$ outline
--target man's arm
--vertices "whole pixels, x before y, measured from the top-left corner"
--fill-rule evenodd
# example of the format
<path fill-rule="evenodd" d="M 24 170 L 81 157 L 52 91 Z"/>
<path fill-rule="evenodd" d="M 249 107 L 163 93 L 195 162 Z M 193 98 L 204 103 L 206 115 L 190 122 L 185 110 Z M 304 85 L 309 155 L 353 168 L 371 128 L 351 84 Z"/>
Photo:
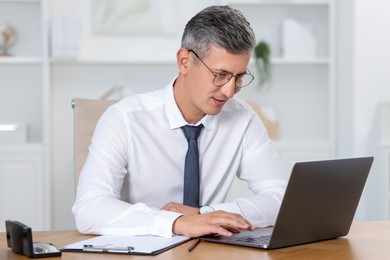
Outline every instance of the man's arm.
<path fill-rule="evenodd" d="M 172 223 L 182 214 L 162 210 L 149 206 L 144 203 L 136 203 L 132 204 L 121 199 L 121 193 L 124 179 L 127 173 L 128 155 L 127 156 L 128 132 L 128 128 L 126 119 L 121 110 L 115 107 L 111 107 L 103 114 L 98 123 L 93 136 L 88 157 L 80 175 L 77 190 L 76 200 L 72 209 L 78 230 L 83 233 L 98 234 L 139 235 L 151 234 L 162 236 L 172 236 Z"/>
<path fill-rule="evenodd" d="M 205 214 L 199 214 L 199 208 L 191 207 L 176 203 L 170 202 L 161 209 L 181 213 L 183 215 L 176 219 L 172 227 L 172 232 L 177 235 L 182 235 L 190 237 L 199 237 L 205 235 L 209 235 L 213 234 L 226 236 L 230 236 L 234 233 L 239 233 L 240 229 L 249 230 L 254 230 L 255 228 L 251 223 L 241 216 L 241 215 L 224 211 L 218 211 Z"/>

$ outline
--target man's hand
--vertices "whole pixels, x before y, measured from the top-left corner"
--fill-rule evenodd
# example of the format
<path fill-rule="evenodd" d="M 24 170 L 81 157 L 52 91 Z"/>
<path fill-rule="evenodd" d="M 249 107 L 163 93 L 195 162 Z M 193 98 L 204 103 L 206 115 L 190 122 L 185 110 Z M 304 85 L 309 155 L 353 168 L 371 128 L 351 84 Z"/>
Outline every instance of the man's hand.
<path fill-rule="evenodd" d="M 171 211 L 183 214 L 184 215 L 195 215 L 199 214 L 199 208 L 193 207 L 188 206 L 173 202 L 171 202 L 160 208 L 163 210 Z"/>
<path fill-rule="evenodd" d="M 240 229 L 249 230 L 254 230 L 255 228 L 251 223 L 238 214 L 222 211 L 218 211 L 205 214 L 199 214 L 199 208 L 184 205 L 172 202 L 170 202 L 160 209 L 164 210 L 177 212 L 184 215 L 175 220 L 172 229 L 173 233 L 177 235 L 181 235 L 189 237 L 199 237 L 205 235 L 209 235 L 213 234 L 218 235 L 230 236 L 234 233 L 239 233 Z"/>
<path fill-rule="evenodd" d="M 204 214 L 200 214 L 184 215 L 176 219 L 173 225 L 172 232 L 177 235 L 181 235 L 189 237 L 197 237 L 214 234 L 217 235 L 230 236 L 234 233 L 239 233 L 241 229 L 254 231 L 255 227 L 240 215 L 238 214 L 222 211 L 217 211 L 210 213 Z"/>

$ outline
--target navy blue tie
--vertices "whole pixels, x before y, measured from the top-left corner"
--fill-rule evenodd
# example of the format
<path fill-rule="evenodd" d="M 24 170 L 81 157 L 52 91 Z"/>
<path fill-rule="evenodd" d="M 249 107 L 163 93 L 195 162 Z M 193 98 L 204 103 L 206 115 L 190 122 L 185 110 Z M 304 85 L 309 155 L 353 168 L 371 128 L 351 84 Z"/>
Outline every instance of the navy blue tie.
<path fill-rule="evenodd" d="M 188 142 L 188 149 L 185 160 L 184 175 L 184 185 L 183 204 L 189 206 L 195 207 L 199 207 L 199 193 L 200 188 L 199 173 L 199 155 L 197 141 L 198 138 L 202 129 L 203 125 L 202 124 L 198 126 L 190 126 L 188 125 L 181 127 Z"/>

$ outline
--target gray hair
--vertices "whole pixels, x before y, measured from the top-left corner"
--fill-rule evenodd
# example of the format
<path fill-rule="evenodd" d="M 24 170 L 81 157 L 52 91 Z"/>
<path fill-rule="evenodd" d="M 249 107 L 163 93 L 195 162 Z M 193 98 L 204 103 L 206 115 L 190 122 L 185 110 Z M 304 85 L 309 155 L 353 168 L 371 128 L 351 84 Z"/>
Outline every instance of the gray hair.
<path fill-rule="evenodd" d="M 249 23 L 241 12 L 228 6 L 210 6 L 196 14 L 186 25 L 182 38 L 181 47 L 190 50 L 194 50 L 200 57 L 204 57 L 208 55 L 209 48 L 211 44 L 222 48 L 231 53 L 239 54 L 252 51 L 256 43 L 255 35 Z"/>

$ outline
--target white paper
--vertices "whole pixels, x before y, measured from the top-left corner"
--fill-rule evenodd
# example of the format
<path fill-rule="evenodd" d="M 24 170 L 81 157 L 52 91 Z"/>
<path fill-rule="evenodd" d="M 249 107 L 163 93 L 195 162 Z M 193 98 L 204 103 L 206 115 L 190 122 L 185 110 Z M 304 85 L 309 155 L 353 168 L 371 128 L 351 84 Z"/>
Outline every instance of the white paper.
<path fill-rule="evenodd" d="M 285 19 L 283 22 L 283 54 L 284 58 L 291 59 L 311 59 L 317 57 L 317 42 L 316 38 L 313 33 L 310 25 L 299 22 L 293 19 Z"/>
<path fill-rule="evenodd" d="M 70 17 L 54 17 L 51 21 L 51 57 L 77 57 L 79 53 L 80 27 L 80 24 L 78 20 L 74 18 Z"/>
<path fill-rule="evenodd" d="M 150 236 L 117 236 L 103 235 L 71 244 L 65 246 L 64 249 L 73 250 L 78 250 L 82 251 L 85 245 L 90 245 L 94 247 L 117 248 L 125 248 L 130 247 L 134 248 L 131 252 L 137 253 L 141 253 L 150 254 L 156 251 L 190 240 L 190 238 L 181 236 L 168 237 Z"/>

